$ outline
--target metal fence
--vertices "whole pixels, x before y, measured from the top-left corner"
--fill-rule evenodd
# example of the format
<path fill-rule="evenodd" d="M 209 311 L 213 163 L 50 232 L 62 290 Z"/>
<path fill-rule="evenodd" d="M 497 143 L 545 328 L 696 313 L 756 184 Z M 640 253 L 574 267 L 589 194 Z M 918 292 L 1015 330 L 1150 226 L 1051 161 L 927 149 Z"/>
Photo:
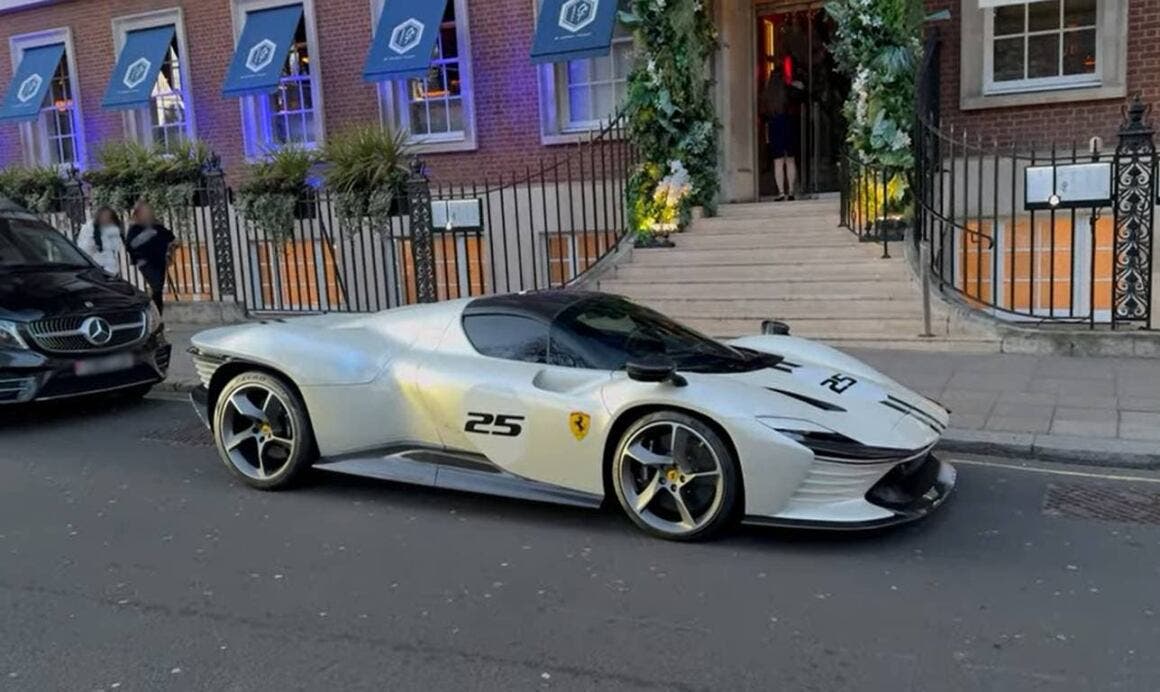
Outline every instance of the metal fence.
<path fill-rule="evenodd" d="M 840 225 L 852 231 L 862 242 L 873 242 L 881 244 L 884 258 L 890 258 L 890 243 L 903 240 L 912 212 L 909 177 L 907 171 L 865 162 L 847 152 L 842 159 L 840 198 Z"/>
<path fill-rule="evenodd" d="M 326 189 L 312 189 L 297 203 L 294 226 L 273 236 L 247 219 L 234 203 L 219 165 L 210 167 L 188 206 L 161 215 L 161 221 L 179 237 L 167 275 L 166 299 L 181 301 L 238 301 L 251 313 L 371 312 L 414 303 L 573 285 L 619 246 L 630 228 L 626 185 L 638 161 L 636 150 L 626 138 L 624 121 L 618 118 L 585 140 L 541 159 L 536 166 L 468 184 L 449 185 L 428 181 L 417 161 L 407 184 L 395 192 L 393 209 L 380 218 L 343 219 L 339 196 Z M 93 210 L 78 180 L 70 183 L 67 199 L 41 216 L 75 239 Z M 125 258 L 122 275 L 142 288 L 146 284 Z"/>

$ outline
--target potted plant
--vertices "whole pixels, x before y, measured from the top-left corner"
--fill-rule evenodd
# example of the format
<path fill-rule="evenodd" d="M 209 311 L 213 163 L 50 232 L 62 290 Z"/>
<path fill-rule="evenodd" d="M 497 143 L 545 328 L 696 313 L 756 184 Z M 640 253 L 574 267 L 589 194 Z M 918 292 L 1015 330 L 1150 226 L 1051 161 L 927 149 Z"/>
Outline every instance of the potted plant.
<path fill-rule="evenodd" d="M 694 188 L 689 173 L 680 160 L 670 161 L 666 170 L 655 164 L 644 164 L 633 178 L 633 213 L 634 227 L 637 233 L 636 247 L 672 247 L 673 243 L 667 238 L 671 233 L 678 232 L 689 223 L 691 215 L 689 200 Z"/>
<path fill-rule="evenodd" d="M 317 196 L 306 182 L 317 159 L 313 153 L 297 147 L 284 147 L 270 153 L 264 160 L 248 165 L 244 182 L 238 188 L 238 205 L 243 215 L 269 238 L 278 242 L 292 238 L 295 230 L 295 220 L 317 214 Z"/>
<path fill-rule="evenodd" d="M 376 126 L 362 126 L 348 131 L 332 138 L 325 147 L 324 156 L 327 163 L 325 178 L 328 186 L 336 195 L 337 212 L 341 226 L 349 233 L 361 230 L 364 220 L 369 220 L 372 229 L 378 230 L 389 226 L 389 218 L 404 212 L 406 197 L 403 192 L 408 173 L 406 138 L 405 133 Z"/>
<path fill-rule="evenodd" d="M 32 167 L 14 166 L 0 170 L 0 194 L 28 210 L 38 213 L 51 213 L 61 211 L 63 199 L 65 195 L 65 180 L 55 167 Z"/>
<path fill-rule="evenodd" d="M 189 215 L 180 213 L 192 204 L 197 206 L 197 192 L 202 183 L 202 169 L 211 156 L 208 147 L 199 142 L 190 142 L 177 149 L 164 149 L 160 147 L 147 147 L 131 141 L 117 141 L 104 144 L 97 153 L 98 167 L 86 172 L 84 178 L 91 188 L 95 206 L 106 205 L 122 211 L 130 210 L 139 200 L 145 200 L 160 213 L 181 221 Z"/>

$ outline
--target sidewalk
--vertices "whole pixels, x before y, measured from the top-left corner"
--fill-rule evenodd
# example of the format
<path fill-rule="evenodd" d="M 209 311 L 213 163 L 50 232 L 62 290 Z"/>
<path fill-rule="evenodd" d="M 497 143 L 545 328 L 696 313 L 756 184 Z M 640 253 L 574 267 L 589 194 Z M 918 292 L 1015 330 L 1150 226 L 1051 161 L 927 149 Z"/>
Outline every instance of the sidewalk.
<path fill-rule="evenodd" d="M 902 351 L 853 351 L 856 355 L 897 381 L 943 404 L 952 411 L 951 427 L 944 439 L 943 448 L 949 451 L 1005 455 L 1098 465 L 1160 469 L 1160 360 L 1133 358 L 1084 358 L 989 354 L 985 355 Z M 192 335 L 206 326 L 169 325 L 166 330 L 175 350 L 166 388 L 184 391 L 198 384 L 187 350 Z"/>

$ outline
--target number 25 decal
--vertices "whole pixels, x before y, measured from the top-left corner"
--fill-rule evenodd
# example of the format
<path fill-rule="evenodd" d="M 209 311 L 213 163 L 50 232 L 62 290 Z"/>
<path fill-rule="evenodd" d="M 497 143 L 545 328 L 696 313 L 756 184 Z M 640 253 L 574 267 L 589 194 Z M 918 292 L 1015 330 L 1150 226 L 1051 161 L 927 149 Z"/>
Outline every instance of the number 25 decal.
<path fill-rule="evenodd" d="M 821 383 L 821 386 L 827 387 L 835 393 L 842 394 L 859 382 L 854 378 L 835 374 Z"/>
<path fill-rule="evenodd" d="M 469 433 L 510 437 L 518 437 L 522 432 L 522 426 L 518 424 L 526 419 L 522 416 L 469 412 L 467 421 L 464 430 Z"/>

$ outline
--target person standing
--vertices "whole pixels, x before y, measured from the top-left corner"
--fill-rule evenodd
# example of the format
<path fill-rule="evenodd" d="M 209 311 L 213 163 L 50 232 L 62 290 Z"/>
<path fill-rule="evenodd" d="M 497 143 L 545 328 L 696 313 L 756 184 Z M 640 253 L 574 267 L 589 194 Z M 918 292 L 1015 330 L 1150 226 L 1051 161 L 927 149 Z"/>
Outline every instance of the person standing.
<path fill-rule="evenodd" d="M 166 273 L 170 262 L 170 255 L 175 239 L 174 234 L 158 222 L 151 207 L 146 202 L 138 202 L 132 213 L 132 224 L 127 232 L 126 241 L 130 257 L 145 279 L 151 291 L 153 300 L 159 312 L 163 312 L 163 296 Z"/>
<path fill-rule="evenodd" d="M 762 91 L 761 102 L 761 112 L 765 126 L 770 158 L 773 162 L 775 180 L 778 190 L 776 201 L 793 200 L 797 181 L 797 168 L 795 156 L 797 150 L 798 128 L 797 118 L 792 117 L 794 104 L 791 90 L 799 87 L 786 72 L 782 62 L 777 62 L 774 66 Z"/>
<path fill-rule="evenodd" d="M 122 235 L 123 231 L 120 219 L 113 209 L 103 205 L 96 212 L 93 217 L 83 226 L 77 239 L 78 247 L 99 265 L 106 273 L 118 277 L 122 271 L 121 258 L 125 250 Z"/>

